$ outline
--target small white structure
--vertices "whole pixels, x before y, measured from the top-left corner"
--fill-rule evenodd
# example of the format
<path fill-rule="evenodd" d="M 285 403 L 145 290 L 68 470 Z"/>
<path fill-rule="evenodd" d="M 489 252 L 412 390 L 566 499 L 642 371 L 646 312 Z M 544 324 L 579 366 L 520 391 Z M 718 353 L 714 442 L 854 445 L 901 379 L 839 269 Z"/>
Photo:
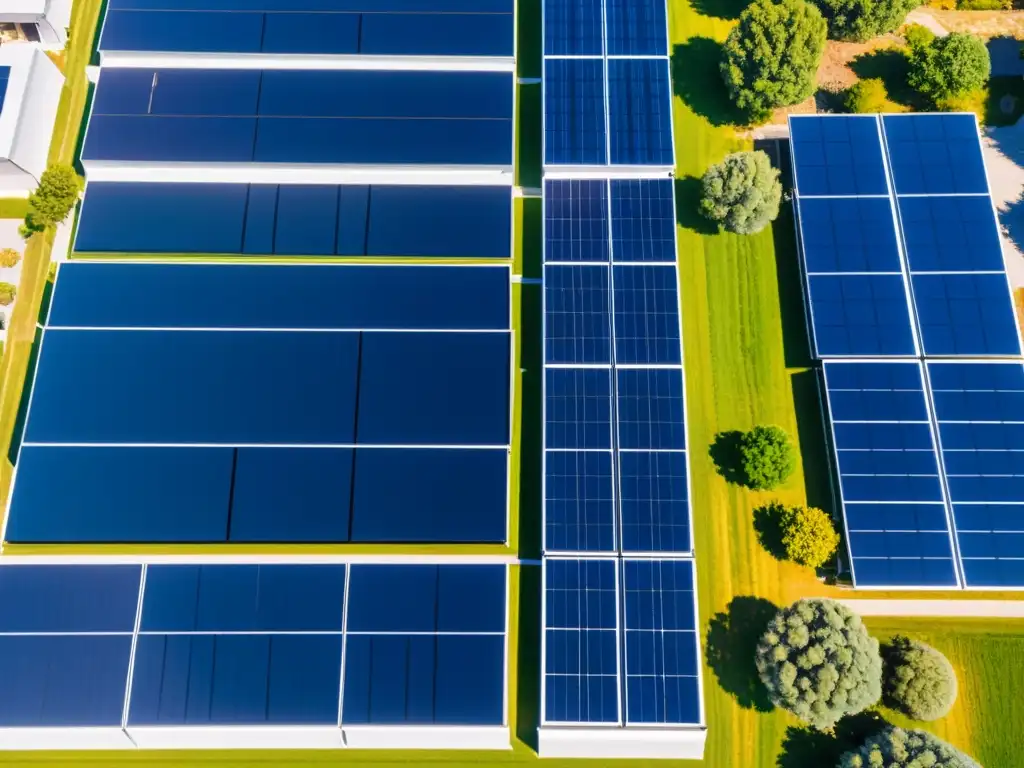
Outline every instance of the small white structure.
<path fill-rule="evenodd" d="M 54 63 L 38 47 L 23 45 L 5 45 L 0 47 L 0 131 L 0 197 L 25 197 L 35 188 L 42 173 L 45 169 L 64 78 Z"/>
<path fill-rule="evenodd" d="M 24 41 L 38 43 L 42 48 L 59 50 L 66 44 L 71 17 L 72 0 L 3 0 L 0 4 L 0 42 Z"/>

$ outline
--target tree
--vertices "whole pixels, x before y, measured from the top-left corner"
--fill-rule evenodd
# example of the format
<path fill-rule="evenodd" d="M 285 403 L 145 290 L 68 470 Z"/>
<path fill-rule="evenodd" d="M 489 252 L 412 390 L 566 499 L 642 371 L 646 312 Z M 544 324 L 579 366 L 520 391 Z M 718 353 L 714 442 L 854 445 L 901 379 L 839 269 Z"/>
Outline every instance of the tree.
<path fill-rule="evenodd" d="M 731 154 L 720 163 L 709 168 L 703 176 L 700 209 L 703 215 L 723 226 L 726 230 L 740 234 L 752 234 L 762 230 L 777 217 L 782 193 L 779 171 L 773 167 L 767 154 L 762 151 L 748 151 Z"/>
<path fill-rule="evenodd" d="M 988 50 L 980 38 L 961 33 L 952 33 L 945 37 L 937 37 L 928 44 L 912 47 L 908 77 L 909 84 L 923 95 L 936 102 L 968 94 L 983 87 L 989 78 L 991 67 Z"/>
<path fill-rule="evenodd" d="M 826 599 L 803 599 L 780 611 L 770 623 L 757 648 L 756 663 L 760 678 L 775 705 L 787 710 L 819 730 L 831 728 L 842 717 L 860 712 L 880 699 L 882 670 L 878 642 L 869 635 L 859 616 L 838 602 Z"/>
<path fill-rule="evenodd" d="M 81 179 L 70 165 L 58 164 L 46 169 L 41 176 L 39 186 L 29 197 L 29 211 L 20 230 L 23 237 L 29 237 L 65 220 L 77 202 L 82 186 Z"/>
<path fill-rule="evenodd" d="M 747 487 L 759 490 L 770 490 L 785 482 L 795 469 L 796 463 L 796 454 L 789 436 L 780 427 L 759 425 L 742 435 L 739 448 L 743 471 Z"/>
<path fill-rule="evenodd" d="M 930 29 L 920 24 L 908 24 L 902 34 L 908 46 L 913 50 L 929 46 L 936 36 Z"/>
<path fill-rule="evenodd" d="M 17 292 L 16 286 L 7 282 L 0 282 L 0 306 L 6 306 L 12 303 Z"/>
<path fill-rule="evenodd" d="M 930 733 L 913 730 L 907 731 L 897 728 L 889 728 L 869 738 L 860 749 L 844 754 L 841 758 L 838 768 L 941 768 L 980 768 L 979 763 Z"/>
<path fill-rule="evenodd" d="M 0 249 L 0 267 L 5 268 L 10 268 L 15 266 L 19 263 L 21 256 L 18 251 L 10 248 Z"/>
<path fill-rule="evenodd" d="M 883 80 L 879 78 L 871 78 L 856 82 L 847 92 L 846 99 L 846 106 L 852 113 L 871 114 L 891 111 L 887 92 Z"/>
<path fill-rule="evenodd" d="M 920 4 L 922 0 L 814 0 L 827 21 L 830 38 L 838 40 L 861 42 L 895 30 L 902 24 L 908 13 Z"/>
<path fill-rule="evenodd" d="M 723 47 L 722 76 L 737 107 L 747 112 L 752 121 L 765 121 L 773 108 L 797 103 L 809 97 L 814 91 L 817 70 L 824 48 L 826 36 L 826 24 L 818 9 L 801 0 L 755 0 L 740 14 L 739 23 L 730 34 Z"/>
<path fill-rule="evenodd" d="M 931 721 L 943 717 L 950 711 L 957 698 L 957 678 L 952 665 L 942 653 L 927 644 L 897 635 L 885 649 L 884 659 L 885 667 L 883 690 L 887 705 L 900 710 L 914 720 Z"/>
<path fill-rule="evenodd" d="M 820 508 L 800 506 L 782 507 L 779 519 L 782 537 L 782 544 L 788 559 L 799 564 L 817 568 L 824 564 L 835 552 L 840 540 L 831 517 Z"/>

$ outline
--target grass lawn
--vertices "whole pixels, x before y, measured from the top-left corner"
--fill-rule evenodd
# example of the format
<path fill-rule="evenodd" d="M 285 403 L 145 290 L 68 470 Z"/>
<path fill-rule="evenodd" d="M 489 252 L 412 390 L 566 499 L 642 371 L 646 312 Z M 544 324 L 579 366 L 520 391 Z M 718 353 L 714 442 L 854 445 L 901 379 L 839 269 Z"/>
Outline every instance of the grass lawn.
<path fill-rule="evenodd" d="M 0 199 L 0 218 L 5 219 L 23 219 L 28 211 L 28 203 L 27 198 L 12 198 L 8 199 Z"/>

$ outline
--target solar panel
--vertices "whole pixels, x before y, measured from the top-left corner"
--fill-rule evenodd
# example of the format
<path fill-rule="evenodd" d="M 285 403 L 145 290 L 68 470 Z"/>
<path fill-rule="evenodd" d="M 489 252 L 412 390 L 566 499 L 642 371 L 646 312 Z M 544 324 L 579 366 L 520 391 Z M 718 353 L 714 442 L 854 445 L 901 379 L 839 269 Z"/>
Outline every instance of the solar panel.
<path fill-rule="evenodd" d="M 912 356 L 916 354 L 916 346 L 903 274 L 846 274 L 840 275 L 818 274 L 808 276 L 808 291 L 816 353 L 818 357 Z"/>
<path fill-rule="evenodd" d="M 608 230 L 609 215 L 606 180 L 595 180 L 566 179 L 562 180 L 545 180 L 543 193 L 545 217 L 545 263 L 582 261 L 597 262 L 609 261 Z"/>
<path fill-rule="evenodd" d="M 611 449 L 611 373 L 606 369 L 548 368 L 545 373 L 546 412 L 545 447 L 551 449 Z"/>
<path fill-rule="evenodd" d="M 601 0 L 549 0 L 543 3 L 544 55 L 575 56 L 603 56 L 603 41 Z"/>
<path fill-rule="evenodd" d="M 924 115 L 884 115 L 882 119 L 889 162 L 894 182 L 896 194 L 985 194 L 989 192 L 982 155 L 976 117 L 972 114 L 928 114 Z"/>
<path fill-rule="evenodd" d="M 902 269 L 892 209 L 888 198 L 804 198 L 799 200 L 799 225 L 804 263 L 807 274 L 854 273 L 898 273 Z"/>
<path fill-rule="evenodd" d="M 0 67 L 0 110 L 2 110 L 4 103 L 9 82 L 10 73 L 10 69 L 9 65 L 4 67 Z"/>
<path fill-rule="evenodd" d="M 824 375 L 855 587 L 954 587 L 958 585 L 939 461 L 919 362 L 824 362 Z"/>
<path fill-rule="evenodd" d="M 607 134 L 605 122 L 605 100 L 604 68 L 602 59 L 545 59 L 544 68 L 545 164 L 550 165 L 607 165 Z"/>
<path fill-rule="evenodd" d="M 688 553 L 692 551 L 687 458 L 686 453 L 673 451 L 622 451 L 619 455 L 622 539 L 622 551 L 629 553 Z"/>
<path fill-rule="evenodd" d="M 668 179 L 612 179 L 610 183 L 611 200 L 613 257 L 616 262 L 665 262 L 674 264 L 676 260 L 675 231 L 676 226 L 674 188 L 673 181 Z"/>
<path fill-rule="evenodd" d="M 800 197 L 826 195 L 888 195 L 888 189 L 879 130 L 875 116 L 791 116 L 789 125 L 796 178 L 797 193 Z"/>
<path fill-rule="evenodd" d="M 671 109 L 672 99 L 668 59 L 608 59 L 607 64 L 608 90 L 608 106 L 610 161 L 613 165 L 642 165 L 671 166 L 674 161 Z"/>
<path fill-rule="evenodd" d="M 682 371 L 678 369 L 663 369 L 625 368 L 616 370 L 616 399 L 618 430 L 618 445 L 621 450 L 684 450 L 686 446 L 683 381 Z"/>
<path fill-rule="evenodd" d="M 949 362 L 928 362 L 927 369 L 942 450 L 942 459 L 955 521 L 966 583 L 970 587 L 1021 587 L 1024 582 L 1015 564 L 1006 565 L 1004 561 L 1024 558 L 1024 506 L 1018 506 L 1024 495 L 1024 368 L 1021 363 Z"/>
<path fill-rule="evenodd" d="M 680 321 L 678 275 L 675 266 L 636 265 L 617 265 L 613 267 L 613 285 L 615 360 L 617 364 L 681 364 Z"/>
<path fill-rule="evenodd" d="M 909 267 L 914 272 L 1001 271 L 1005 269 L 999 236 L 990 198 L 978 196 L 948 196 L 944 197 L 898 197 L 899 211 Z"/>
<path fill-rule="evenodd" d="M 613 472 L 611 451 L 566 451 L 546 451 L 544 458 L 545 466 L 544 490 L 545 502 L 545 549 L 554 552 L 616 552 L 616 523 L 614 491 L 615 479 Z"/>
<path fill-rule="evenodd" d="M 551 364 L 606 364 L 611 362 L 611 297 L 609 268 L 605 266 L 578 266 L 546 265 L 544 272 L 545 314 L 545 362 Z"/>
<path fill-rule="evenodd" d="M 1021 355 L 1021 349 L 1016 317 L 1005 273 L 993 274 L 913 274 L 912 279 L 914 298 L 924 353 L 929 356 L 956 356 Z"/>
<path fill-rule="evenodd" d="M 607 54 L 611 56 L 668 56 L 666 4 L 664 0 L 642 0 L 638 1 L 618 0 L 604 0 L 607 31 Z"/>

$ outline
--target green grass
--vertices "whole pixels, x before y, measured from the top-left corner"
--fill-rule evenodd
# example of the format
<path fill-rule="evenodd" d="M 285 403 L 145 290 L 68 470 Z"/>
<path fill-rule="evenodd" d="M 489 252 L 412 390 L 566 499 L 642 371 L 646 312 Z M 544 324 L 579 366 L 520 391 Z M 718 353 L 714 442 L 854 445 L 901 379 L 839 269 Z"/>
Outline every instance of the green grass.
<path fill-rule="evenodd" d="M 10 199 L 0 199 L 0 219 L 23 219 L 28 211 L 28 203 L 27 198 L 12 198 Z"/>

